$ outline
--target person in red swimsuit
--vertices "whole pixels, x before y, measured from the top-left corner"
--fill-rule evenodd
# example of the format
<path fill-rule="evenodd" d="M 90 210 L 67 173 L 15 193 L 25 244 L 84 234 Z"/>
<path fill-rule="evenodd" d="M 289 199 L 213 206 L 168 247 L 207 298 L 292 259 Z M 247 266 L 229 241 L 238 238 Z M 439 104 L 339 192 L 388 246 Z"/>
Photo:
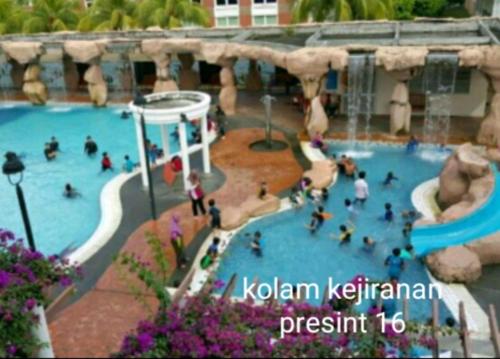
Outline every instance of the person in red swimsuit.
<path fill-rule="evenodd" d="M 113 170 L 112 163 L 110 158 L 107 153 L 108 152 L 104 152 L 102 156 L 103 156 L 101 163 L 102 171 L 103 172 L 107 171 L 108 170 Z"/>

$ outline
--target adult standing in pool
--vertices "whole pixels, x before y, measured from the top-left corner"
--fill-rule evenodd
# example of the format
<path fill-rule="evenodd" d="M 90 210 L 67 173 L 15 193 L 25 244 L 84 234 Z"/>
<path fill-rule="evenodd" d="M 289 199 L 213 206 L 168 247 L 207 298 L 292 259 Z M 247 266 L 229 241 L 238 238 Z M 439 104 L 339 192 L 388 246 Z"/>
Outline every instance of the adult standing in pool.
<path fill-rule="evenodd" d="M 198 216 L 198 210 L 204 215 L 206 214 L 206 210 L 203 202 L 204 200 L 204 194 L 199 176 L 194 170 L 188 175 L 188 195 L 191 200 L 192 206 L 192 211 L 194 216 Z"/>
<path fill-rule="evenodd" d="M 47 161 L 51 161 L 55 159 L 57 155 L 57 152 L 52 150 L 50 144 L 51 143 L 45 143 L 44 151 L 44 155 L 47 160 Z"/>
<path fill-rule="evenodd" d="M 369 196 L 369 187 L 367 182 L 366 181 L 366 173 L 365 171 L 361 171 L 358 176 L 359 178 L 355 181 L 354 185 L 355 189 L 355 197 L 354 204 L 358 203 L 356 202 L 361 202 L 362 206 L 365 203 Z"/>
<path fill-rule="evenodd" d="M 59 152 L 60 151 L 59 147 L 59 143 L 56 138 L 57 137 L 53 136 L 51 138 L 50 147 L 51 151 L 55 152 Z"/>
<path fill-rule="evenodd" d="M 91 137 L 92 136 L 87 136 L 84 146 L 84 151 L 87 155 L 87 156 L 91 157 L 95 156 L 98 151 L 98 147 L 96 143 Z"/>

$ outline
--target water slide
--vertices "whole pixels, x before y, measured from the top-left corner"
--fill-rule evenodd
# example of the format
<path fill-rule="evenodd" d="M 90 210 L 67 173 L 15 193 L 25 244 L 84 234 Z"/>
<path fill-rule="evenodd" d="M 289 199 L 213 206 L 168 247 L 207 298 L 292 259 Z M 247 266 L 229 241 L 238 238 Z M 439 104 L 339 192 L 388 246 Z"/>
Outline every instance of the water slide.
<path fill-rule="evenodd" d="M 471 241 L 483 238 L 500 230 L 500 173 L 495 165 L 494 171 L 495 177 L 495 183 L 492 194 L 482 206 L 472 213 L 467 216 L 455 221 L 444 224 L 436 224 L 414 228 L 411 237 L 411 242 L 418 256 L 423 256 L 435 251 L 451 246 L 466 244 Z"/>

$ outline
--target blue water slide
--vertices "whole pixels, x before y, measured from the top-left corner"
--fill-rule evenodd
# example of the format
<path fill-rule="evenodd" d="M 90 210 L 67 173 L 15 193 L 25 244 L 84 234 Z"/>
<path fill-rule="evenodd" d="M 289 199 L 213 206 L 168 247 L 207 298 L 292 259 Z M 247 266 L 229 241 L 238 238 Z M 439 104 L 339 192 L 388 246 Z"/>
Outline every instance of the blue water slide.
<path fill-rule="evenodd" d="M 419 227 L 417 227 L 412 231 L 411 242 L 418 256 L 423 256 L 435 251 L 451 246 L 466 244 L 471 241 L 483 238 L 500 230 L 500 173 L 495 165 L 494 171 L 495 181 L 493 192 L 482 206 L 472 213 L 460 219 L 444 224 L 436 224 Z"/>

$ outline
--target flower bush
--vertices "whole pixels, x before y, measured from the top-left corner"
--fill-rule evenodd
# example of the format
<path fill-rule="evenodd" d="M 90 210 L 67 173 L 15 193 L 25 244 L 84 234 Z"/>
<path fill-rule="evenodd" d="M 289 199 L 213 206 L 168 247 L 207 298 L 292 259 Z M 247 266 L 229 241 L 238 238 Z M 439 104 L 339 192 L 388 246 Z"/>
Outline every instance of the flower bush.
<path fill-rule="evenodd" d="M 308 304 L 256 305 L 248 303 L 223 301 L 208 294 L 200 294 L 196 296 L 188 298 L 182 307 L 174 306 L 159 312 L 154 320 L 140 322 L 135 333 L 125 337 L 119 353 L 113 355 L 118 358 L 131 357 L 141 358 L 162 357 L 377 357 L 401 357 L 403 353 L 410 353 L 413 347 L 418 346 L 431 349 L 435 344 L 431 338 L 429 328 L 419 325 L 401 335 L 387 327 L 383 335 L 378 319 L 374 317 L 369 318 L 366 332 L 349 330 L 341 334 L 314 334 L 304 329 L 298 333 L 288 334 L 280 339 L 281 317 L 315 317 L 321 319 L 327 316 L 339 320 L 344 315 L 352 315 L 352 313 L 334 311 L 329 305 L 316 307 Z"/>
<path fill-rule="evenodd" d="M 36 357 L 39 349 L 44 345 L 33 334 L 33 328 L 38 322 L 39 318 L 34 314 L 33 309 L 39 305 L 46 305 L 48 300 L 44 294 L 44 289 L 52 285 L 70 286 L 74 280 L 81 276 L 81 268 L 74 266 L 70 266 L 67 261 L 56 256 L 45 257 L 42 253 L 31 250 L 25 247 L 22 239 L 18 239 L 13 233 L 7 230 L 0 229 L 0 357 Z"/>

